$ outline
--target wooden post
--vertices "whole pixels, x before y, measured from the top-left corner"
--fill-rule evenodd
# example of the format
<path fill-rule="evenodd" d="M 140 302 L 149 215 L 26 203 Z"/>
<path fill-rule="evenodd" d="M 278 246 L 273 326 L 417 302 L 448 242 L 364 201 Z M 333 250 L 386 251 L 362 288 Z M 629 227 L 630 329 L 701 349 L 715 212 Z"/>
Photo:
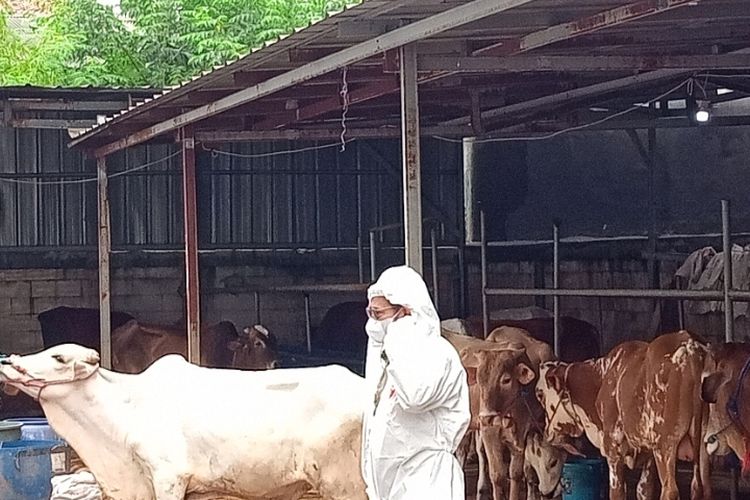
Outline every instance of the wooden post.
<path fill-rule="evenodd" d="M 112 369 L 111 342 L 111 309 L 110 300 L 111 296 L 110 279 L 110 257 L 111 245 L 108 188 L 108 181 L 106 165 L 106 157 L 101 156 L 97 158 L 98 211 L 98 250 L 99 272 L 99 298 L 100 320 L 100 365 L 106 369 Z"/>
<path fill-rule="evenodd" d="M 200 328 L 200 313 L 198 251 L 197 214 L 196 175 L 195 146 L 193 127 L 184 127 L 182 131 L 181 143 L 182 149 L 183 181 L 184 235 L 185 242 L 187 327 L 188 339 L 188 358 L 191 363 L 200 364 L 201 355 Z"/>

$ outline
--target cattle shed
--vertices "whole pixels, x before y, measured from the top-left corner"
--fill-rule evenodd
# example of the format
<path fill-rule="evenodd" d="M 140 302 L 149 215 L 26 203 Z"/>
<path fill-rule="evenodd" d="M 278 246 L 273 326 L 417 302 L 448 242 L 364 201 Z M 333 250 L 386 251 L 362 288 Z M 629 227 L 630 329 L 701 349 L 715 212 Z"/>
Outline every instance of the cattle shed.
<path fill-rule="evenodd" d="M 722 199 L 731 201 L 733 242 L 743 243 L 750 228 L 744 185 L 747 178 L 750 4 L 736 0 L 427 1 L 365 0 L 164 92 L 138 90 L 119 112 L 81 124 L 56 123 L 57 130 L 6 128 L 5 146 L 16 155 L 4 178 L 40 180 L 34 186 L 4 185 L 3 242 L 9 294 L 7 308 L 13 331 L 30 333 L 7 340 L 14 350 L 34 349 L 37 312 L 63 303 L 131 311 L 152 321 L 172 322 L 185 313 L 191 326 L 191 358 L 197 359 L 198 324 L 204 320 L 260 321 L 282 332 L 283 342 L 303 346 L 327 307 L 345 300 L 362 300 L 365 284 L 387 265 L 405 262 L 424 270 L 444 317 L 489 314 L 495 309 L 538 305 L 587 320 L 601 330 L 605 347 L 627 338 L 650 338 L 661 328 L 672 302 L 637 290 L 669 288 L 677 268 L 694 249 L 722 243 Z M 709 334 L 723 338 L 725 325 L 720 315 L 704 320 Z M 548 297 L 553 286 L 587 290 L 587 296 Z M 42 184 L 71 174 L 88 179 L 82 186 Z M 700 297 L 718 302 L 743 294 L 719 288 Z M 710 106 L 711 121 L 696 125 L 692 115 Z M 103 350 L 105 363 L 109 324 L 102 314 Z M 48 158 L 45 146 L 53 141 L 61 145 Z"/>

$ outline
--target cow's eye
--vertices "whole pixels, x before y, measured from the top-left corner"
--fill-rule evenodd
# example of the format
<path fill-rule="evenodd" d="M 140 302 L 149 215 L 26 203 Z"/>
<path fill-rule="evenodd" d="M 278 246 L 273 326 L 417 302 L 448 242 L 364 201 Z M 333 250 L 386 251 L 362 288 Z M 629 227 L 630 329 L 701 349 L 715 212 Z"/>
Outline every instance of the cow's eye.
<path fill-rule="evenodd" d="M 501 383 L 504 384 L 509 384 L 511 381 L 511 377 L 509 376 L 505 376 L 501 379 Z"/>
<path fill-rule="evenodd" d="M 256 340 L 254 344 L 255 347 L 259 349 L 263 347 L 264 347 L 264 345 L 262 341 L 258 340 Z"/>
<path fill-rule="evenodd" d="M 52 356 L 54 360 L 60 363 L 64 363 L 64 359 L 62 355 L 54 355 Z"/>
<path fill-rule="evenodd" d="M 557 466 L 558 462 L 558 460 L 557 459 L 553 459 L 549 464 L 549 468 L 553 468 Z"/>

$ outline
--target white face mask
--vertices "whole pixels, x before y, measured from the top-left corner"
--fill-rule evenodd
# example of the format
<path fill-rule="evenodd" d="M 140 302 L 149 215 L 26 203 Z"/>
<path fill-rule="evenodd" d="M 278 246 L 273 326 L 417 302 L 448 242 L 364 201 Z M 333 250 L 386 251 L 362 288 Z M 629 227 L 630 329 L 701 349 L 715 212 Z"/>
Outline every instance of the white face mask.
<path fill-rule="evenodd" d="M 388 319 L 380 320 L 368 319 L 366 326 L 366 332 L 368 336 L 377 342 L 381 342 L 382 343 L 386 335 L 388 326 L 393 322 L 393 318 L 386 318 Z"/>

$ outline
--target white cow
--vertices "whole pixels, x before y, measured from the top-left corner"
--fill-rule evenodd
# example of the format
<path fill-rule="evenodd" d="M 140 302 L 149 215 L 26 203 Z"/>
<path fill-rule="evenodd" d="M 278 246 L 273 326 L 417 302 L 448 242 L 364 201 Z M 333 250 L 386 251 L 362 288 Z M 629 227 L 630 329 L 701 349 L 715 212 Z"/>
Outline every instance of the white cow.
<path fill-rule="evenodd" d="M 297 499 L 311 489 L 317 489 L 326 500 L 366 499 L 359 466 L 364 380 L 341 366 L 274 370 L 258 372 L 202 368 L 188 363 L 179 355 L 164 356 L 139 375 L 119 374 L 100 368 L 98 352 L 75 344 L 65 344 L 28 356 L 11 356 L 11 364 L 0 367 L 1 380 L 38 399 L 53 429 L 70 443 L 95 476 L 107 496 L 117 500 L 177 500 L 212 497 L 254 499 Z"/>

